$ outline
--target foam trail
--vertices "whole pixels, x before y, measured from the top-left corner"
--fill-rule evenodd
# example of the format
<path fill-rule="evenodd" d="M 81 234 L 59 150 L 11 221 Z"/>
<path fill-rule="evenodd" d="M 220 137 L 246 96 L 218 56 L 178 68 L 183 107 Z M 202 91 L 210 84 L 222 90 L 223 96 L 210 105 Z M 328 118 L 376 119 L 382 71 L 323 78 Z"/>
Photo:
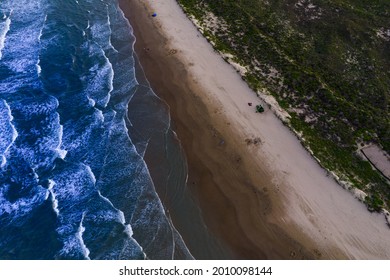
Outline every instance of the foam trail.
<path fill-rule="evenodd" d="M 109 45 L 116 53 L 120 52 L 112 45 L 111 39 L 112 29 L 111 30 L 110 14 L 108 9 L 108 5 L 107 7 L 107 19 L 109 32 L 110 34 L 108 39 L 109 41 Z"/>
<path fill-rule="evenodd" d="M 132 27 L 129 21 L 125 15 L 121 8 L 117 7 L 119 8 L 117 9 L 126 23 L 126 25 L 130 31 L 131 36 L 135 38 L 134 32 Z M 135 51 L 135 49 L 134 48 L 136 40 L 134 39 L 132 43 L 132 49 L 134 53 Z M 134 77 L 137 83 L 138 83 L 138 82 L 135 77 Z"/>
<path fill-rule="evenodd" d="M 7 162 L 5 156 L 10 148 L 13 144 L 18 136 L 18 135 L 17 131 L 15 127 L 12 123 L 13 119 L 14 119 L 12 113 L 11 109 L 8 103 L 4 100 L 2 100 L 7 110 L 7 112 L 9 124 L 12 130 L 12 136 L 11 141 L 7 146 L 4 151 L 2 157 L 2 161 L 0 167 L 3 167 L 6 163 Z"/>
<path fill-rule="evenodd" d="M 98 109 L 94 108 L 97 110 L 97 114 L 96 112 L 98 119 L 99 120 L 102 122 L 104 122 L 105 119 L 102 111 Z"/>
<path fill-rule="evenodd" d="M 58 199 L 57 201 L 54 191 L 53 193 L 53 188 L 55 184 L 55 182 L 53 180 L 49 179 L 48 194 L 47 192 L 46 201 L 48 198 L 50 193 L 51 195 L 52 201 L 52 205 L 53 209 L 58 217 L 59 213 L 58 204 Z"/>
<path fill-rule="evenodd" d="M 109 59 L 106 55 L 103 49 L 102 51 L 103 55 L 106 61 L 109 66 L 111 71 L 110 70 L 109 77 L 109 91 L 107 95 L 107 99 L 105 103 L 104 104 L 104 108 L 107 107 L 108 104 L 111 98 L 111 95 L 114 88 L 113 85 L 114 75 L 113 66 Z"/>
<path fill-rule="evenodd" d="M 38 38 L 39 45 L 41 43 L 41 39 L 44 27 L 47 20 L 47 15 L 45 15 L 44 21 L 41 29 L 40 30 Z M 38 76 L 40 76 L 41 70 L 42 70 L 40 65 L 40 61 L 39 56 L 36 64 L 36 65 Z"/>
<path fill-rule="evenodd" d="M 110 206 L 114 208 L 114 209 L 118 211 L 119 222 L 120 221 L 124 226 L 125 224 L 125 218 L 124 213 L 120 210 L 114 207 L 114 206 L 110 200 L 106 197 L 103 196 L 99 190 L 97 190 L 99 196 L 104 200 L 109 203 Z M 90 167 L 91 166 L 85 165 L 88 173 L 90 176 L 92 180 L 94 185 L 96 184 L 96 178 Z"/>
<path fill-rule="evenodd" d="M 96 184 L 96 178 L 90 167 L 91 166 L 85 165 L 86 168 L 88 173 L 90 176 L 93 182 L 93 184 Z"/>
<path fill-rule="evenodd" d="M 116 208 L 115 207 L 111 201 L 106 197 L 102 195 L 100 191 L 98 189 L 97 193 L 98 192 L 99 197 L 103 198 L 102 199 L 108 203 L 109 203 L 110 206 L 117 211 L 118 211 L 118 215 L 119 221 L 120 223 L 126 226 L 125 222 L 125 218 L 124 213 L 120 210 Z"/>
<path fill-rule="evenodd" d="M 126 224 L 124 212 L 116 208 L 108 198 L 102 195 L 100 191 L 98 189 L 98 195 L 105 201 L 114 209 L 119 212 L 118 213 L 119 222 L 125 226 L 125 230 L 124 231 L 128 236 L 130 238 L 135 242 L 139 245 L 138 246 L 142 249 L 143 252 L 142 246 L 131 236 L 133 236 L 133 232 L 132 228 L 130 224 Z"/>
<path fill-rule="evenodd" d="M 114 89 L 113 83 L 114 75 L 113 66 L 102 47 L 97 42 L 93 41 L 94 48 L 93 50 L 97 52 L 90 54 L 94 55 L 98 54 L 100 59 L 104 59 L 105 63 L 101 66 L 97 64 L 90 68 L 89 72 L 86 77 L 88 84 L 85 90 L 88 94 L 87 93 L 87 98 L 91 106 L 95 107 L 96 105 L 101 108 L 106 108 L 111 99 L 111 95 Z"/>
<path fill-rule="evenodd" d="M 5 45 L 5 41 L 6 37 L 7 34 L 10 29 L 11 21 L 10 17 L 12 13 L 12 9 L 8 17 L 7 18 L 4 14 L 5 22 L 3 30 L 0 30 L 0 61 L 2 58 L 2 49 L 3 49 Z"/>
<path fill-rule="evenodd" d="M 90 107 L 95 107 L 96 103 L 96 101 L 92 98 L 87 95 L 87 100 L 88 98 L 89 104 L 92 106 Z"/>
<path fill-rule="evenodd" d="M 124 231 L 131 240 L 137 244 L 141 250 L 143 254 L 144 258 L 144 259 L 148 259 L 148 258 L 145 252 L 144 251 L 143 247 L 141 246 L 135 238 L 133 238 L 133 232 L 132 228 L 130 224 L 126 224 L 128 225 L 125 225 L 125 229 Z"/>
<path fill-rule="evenodd" d="M 90 260 L 89 256 L 90 252 L 86 245 L 85 244 L 83 238 L 83 232 L 85 231 L 85 227 L 83 227 L 83 221 L 85 216 L 85 212 L 83 212 L 82 219 L 81 219 L 77 233 L 77 237 L 79 240 L 81 244 L 82 249 L 85 257 L 86 257 L 86 259 Z"/>
<path fill-rule="evenodd" d="M 127 224 L 125 227 L 125 233 L 130 237 L 134 236 L 133 235 L 133 231 L 131 225 Z"/>
<path fill-rule="evenodd" d="M 45 16 L 42 27 L 40 30 L 38 37 L 38 42 L 41 42 L 41 39 L 44 27 L 46 23 L 47 19 L 47 15 L 45 15 Z"/>
<path fill-rule="evenodd" d="M 37 71 L 39 77 L 41 73 L 42 68 L 41 70 L 40 64 L 40 60 L 38 57 L 38 60 L 36 64 L 36 67 Z"/>
<path fill-rule="evenodd" d="M 67 151 L 62 149 L 61 149 L 63 133 L 63 125 L 60 125 L 59 130 L 59 142 L 57 148 L 55 150 L 60 158 L 63 159 L 66 157 L 67 153 Z"/>

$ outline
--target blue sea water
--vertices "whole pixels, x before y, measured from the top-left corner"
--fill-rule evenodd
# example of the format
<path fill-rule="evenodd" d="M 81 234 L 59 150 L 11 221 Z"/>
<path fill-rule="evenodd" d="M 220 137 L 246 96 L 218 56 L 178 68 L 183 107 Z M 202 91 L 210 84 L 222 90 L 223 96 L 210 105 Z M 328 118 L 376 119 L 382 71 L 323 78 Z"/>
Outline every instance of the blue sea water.
<path fill-rule="evenodd" d="M 167 259 L 192 257 L 180 236 L 166 216 L 143 157 L 152 133 L 168 131 L 170 122 L 168 110 L 158 100 L 147 84 L 140 84 L 136 78 L 136 62 L 133 49 L 134 39 L 132 29 L 115 0 L 1 0 L 0 5 L 0 259 Z M 136 95 L 152 108 L 153 112 L 139 112 L 137 107 L 130 107 L 129 102 Z M 129 115 L 138 117 L 132 123 Z"/>

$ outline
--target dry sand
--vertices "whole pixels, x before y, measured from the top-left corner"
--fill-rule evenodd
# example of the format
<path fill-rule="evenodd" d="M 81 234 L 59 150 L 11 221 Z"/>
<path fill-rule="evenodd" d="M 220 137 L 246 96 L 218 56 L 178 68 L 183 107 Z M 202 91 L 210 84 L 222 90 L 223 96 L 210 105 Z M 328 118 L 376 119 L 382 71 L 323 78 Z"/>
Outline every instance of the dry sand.
<path fill-rule="evenodd" d="M 390 180 L 390 156 L 382 149 L 378 146 L 374 144 L 361 148 L 361 150 L 363 154 L 370 162 L 373 165 L 389 180 Z"/>
<path fill-rule="evenodd" d="M 175 0 L 154 1 L 120 0 L 122 8 L 132 24 L 137 40 L 135 47 L 146 74 L 155 92 L 169 104 L 174 127 L 186 153 L 189 167 L 188 187 L 195 193 L 208 228 L 232 250 L 237 258 L 257 258 L 286 259 L 290 258 L 353 259 L 390 259 L 390 232 L 383 215 L 368 212 L 365 206 L 330 178 L 302 146 L 294 134 L 268 109 L 262 114 L 256 114 L 248 102 L 258 104 L 259 100 L 242 80 L 235 70 L 220 57 L 186 17 Z M 192 236 L 183 236 L 184 241 Z M 156 11 L 157 17 L 150 17 Z"/>

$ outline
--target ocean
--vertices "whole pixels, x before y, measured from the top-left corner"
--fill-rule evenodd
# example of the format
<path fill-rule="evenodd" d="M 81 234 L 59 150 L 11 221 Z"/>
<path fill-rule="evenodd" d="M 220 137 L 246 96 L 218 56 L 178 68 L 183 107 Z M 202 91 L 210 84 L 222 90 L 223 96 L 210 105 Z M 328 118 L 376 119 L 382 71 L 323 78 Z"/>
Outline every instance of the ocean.
<path fill-rule="evenodd" d="M 176 168 L 175 176 L 165 176 L 169 184 L 177 185 L 174 195 L 180 196 L 186 181 L 186 164 L 170 125 L 169 107 L 156 96 L 143 75 L 133 48 L 135 40 L 131 26 L 114 0 L 1 0 L 0 5 L 0 259 L 192 259 L 191 255 L 180 235 L 173 225 L 157 193 L 144 157 L 151 139 L 164 139 L 153 143 L 156 165 L 161 164 L 160 177 Z M 167 165 L 167 158 L 171 157 L 171 166 Z"/>

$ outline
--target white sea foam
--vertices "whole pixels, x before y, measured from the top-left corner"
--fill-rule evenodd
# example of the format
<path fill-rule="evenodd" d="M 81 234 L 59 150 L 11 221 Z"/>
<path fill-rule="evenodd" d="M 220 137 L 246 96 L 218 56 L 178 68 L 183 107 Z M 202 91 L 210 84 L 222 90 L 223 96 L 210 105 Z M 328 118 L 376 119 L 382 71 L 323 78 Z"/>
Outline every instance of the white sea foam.
<path fill-rule="evenodd" d="M 110 14 L 108 9 L 108 5 L 107 7 L 107 22 L 109 31 L 109 35 L 108 38 L 109 42 L 108 43 L 111 48 L 116 52 L 118 53 L 118 51 L 112 44 L 111 40 L 112 28 L 111 30 Z"/>
<path fill-rule="evenodd" d="M 51 194 L 52 206 L 52 207 L 58 217 L 59 213 L 58 204 L 58 199 L 57 201 L 55 194 L 53 190 L 55 183 L 53 180 L 49 179 L 47 195 L 45 200 L 47 200 L 49 196 L 49 194 Z"/>
<path fill-rule="evenodd" d="M 90 106 L 95 107 L 96 103 L 96 101 L 95 100 L 91 98 L 87 95 L 87 98 L 89 102 Z"/>
<path fill-rule="evenodd" d="M 41 38 L 43 31 L 45 25 L 47 20 L 47 15 L 45 15 L 42 27 L 39 32 L 38 37 L 38 42 L 41 42 Z"/>
<path fill-rule="evenodd" d="M 97 113 L 96 111 L 97 118 L 99 121 L 103 123 L 105 119 L 102 111 L 98 109 L 96 109 Z"/>
<path fill-rule="evenodd" d="M 105 56 L 106 61 L 109 66 L 109 70 L 110 68 L 108 79 L 109 77 L 109 91 L 107 95 L 107 99 L 104 106 L 105 107 L 107 106 L 110 100 L 111 96 L 111 94 L 114 88 L 113 87 L 114 73 L 112 64 L 108 58 L 105 54 L 103 50 L 102 49 L 103 53 L 104 58 Z"/>
<path fill-rule="evenodd" d="M 103 196 L 99 190 L 98 191 L 98 195 L 105 201 L 114 209 L 117 211 L 117 215 L 118 221 L 126 227 L 130 226 L 131 227 L 130 225 L 126 224 L 124 212 L 116 208 L 113 204 L 107 197 Z M 130 237 L 132 236 L 132 228 L 131 230 L 127 229 L 126 230 L 127 233 L 131 233 L 129 236 Z"/>
<path fill-rule="evenodd" d="M 66 150 L 58 149 L 56 151 L 59 157 L 59 158 L 64 159 L 66 156 L 68 152 Z"/>
<path fill-rule="evenodd" d="M 2 159 L 0 168 L 1 167 L 3 167 L 6 163 L 6 155 L 18 136 L 17 130 L 16 129 L 12 122 L 14 118 L 13 117 L 11 109 L 9 105 L 5 100 L 1 99 L 1 102 L 3 102 L 5 109 L 6 107 L 7 112 L 8 120 L 1 120 L 4 122 L 8 122 L 10 127 L 12 131 L 12 135 L 10 141 L 4 150 L 4 151 L 2 154 Z"/>
<path fill-rule="evenodd" d="M 110 100 L 113 89 L 113 85 L 114 75 L 113 66 L 108 57 L 106 53 L 109 49 L 115 50 L 113 51 L 118 52 L 115 48 L 111 43 L 111 37 L 112 31 L 110 27 L 110 18 L 108 8 L 106 8 L 107 14 L 106 18 L 107 22 L 103 24 L 99 21 L 92 23 L 91 29 L 92 41 L 99 47 L 99 51 L 104 58 L 106 62 L 106 64 L 102 70 L 101 68 L 99 75 L 103 75 L 103 76 L 108 78 L 109 91 L 106 97 L 104 98 L 102 106 L 106 107 Z M 101 78 L 97 77 L 96 82 L 101 83 Z M 89 27 L 89 20 L 88 25 Z"/>
<path fill-rule="evenodd" d="M 85 216 L 85 212 L 83 212 L 82 218 L 80 222 L 78 230 L 76 235 L 79 241 L 82 248 L 82 250 L 86 259 L 90 260 L 89 256 L 90 252 L 86 245 L 85 244 L 83 238 L 83 232 L 85 231 L 85 227 L 83 227 L 83 221 Z"/>
<path fill-rule="evenodd" d="M 133 145 L 132 142 L 132 140 L 128 131 L 127 125 L 126 124 L 126 120 L 123 118 L 121 121 L 121 122 L 120 126 L 121 125 L 123 130 L 125 131 L 125 135 L 128 141 Z M 139 154 L 137 150 L 134 145 L 133 149 L 134 147 L 134 151 L 141 159 L 142 157 L 141 161 L 142 159 L 143 161 L 143 155 Z M 150 138 L 149 140 L 147 140 L 149 143 Z M 128 115 L 126 114 L 125 114 L 126 116 Z M 127 113 L 127 110 L 126 111 Z"/>
<path fill-rule="evenodd" d="M 1 162 L 0 167 L 4 167 L 7 162 L 6 158 L 3 154 L 1 157 Z"/>
<path fill-rule="evenodd" d="M 141 249 L 143 251 L 143 250 L 142 246 L 131 236 L 133 236 L 133 232 L 132 228 L 130 224 L 126 224 L 124 212 L 114 207 L 114 206 L 110 200 L 102 195 L 100 191 L 98 189 L 98 195 L 105 201 L 113 208 L 118 212 L 117 217 L 119 220 L 119 222 L 125 226 L 125 230 L 124 231 L 130 239 L 134 241 Z M 143 252 L 143 253 L 146 258 L 146 254 Z"/>
<path fill-rule="evenodd" d="M 85 165 L 86 168 L 88 173 L 89 174 L 91 179 L 92 179 L 93 184 L 96 184 L 96 178 L 90 167 L 91 166 Z"/>
<path fill-rule="evenodd" d="M 7 34 L 10 29 L 11 21 L 10 17 L 9 17 L 5 19 L 4 27 L 1 29 L 0 30 L 0 61 L 2 58 L 2 49 L 3 49 L 5 45 L 5 41 L 6 37 Z"/>
<path fill-rule="evenodd" d="M 46 190 L 40 186 L 31 187 L 31 195 L 29 196 L 19 198 L 16 200 L 11 202 L 5 198 L 10 186 L 6 184 L 0 188 L 0 217 L 5 213 L 10 214 L 16 218 L 29 214 L 35 206 L 40 205 L 45 199 L 46 194 Z"/>
<path fill-rule="evenodd" d="M 38 37 L 40 30 L 40 24 L 38 21 L 22 28 L 17 29 L 6 37 L 9 42 L 10 46 L 6 49 L 11 59 L 7 62 L 7 66 L 11 69 L 16 72 L 22 73 L 26 73 L 31 72 L 33 66 L 36 70 L 37 63 L 39 54 Z"/>
<path fill-rule="evenodd" d="M 52 112 L 56 111 L 58 106 L 59 106 L 59 101 L 53 96 L 49 96 L 46 100 L 42 101 L 32 101 L 28 103 L 18 107 L 18 111 L 24 115 L 24 117 L 29 117 L 41 115 L 50 115 L 53 113 Z"/>
<path fill-rule="evenodd" d="M 38 47 L 39 42 L 38 40 L 42 25 L 45 16 L 46 6 L 48 1 L 44 0 L 38 0 L 30 1 L 25 0 L 21 1 L 0 1 L 6 5 L 1 8 L 13 8 L 12 16 L 8 17 L 12 20 L 11 25 L 11 32 L 8 32 L 5 47 L 10 59 L 7 62 L 7 67 L 15 72 L 24 73 L 30 73 L 36 70 L 35 64 L 37 63 L 40 48 Z M 19 23 L 13 27 L 14 20 Z"/>
<path fill-rule="evenodd" d="M 62 241 L 63 239 L 63 246 L 62 248 L 57 255 L 57 258 L 76 259 L 80 258 L 80 253 L 84 258 L 89 260 L 89 251 L 82 239 L 81 241 L 80 236 L 82 236 L 82 232 L 79 232 L 79 230 L 83 231 L 84 227 L 78 229 L 74 234 L 72 231 L 71 235 L 67 236 L 65 235 L 67 231 L 69 231 L 73 230 L 73 228 L 68 226 L 64 226 L 62 227 L 57 229 L 58 234 L 60 235 L 64 235 Z"/>
<path fill-rule="evenodd" d="M 51 119 L 57 108 L 53 108 L 53 104 L 46 104 L 42 107 L 37 104 L 31 104 L 26 106 L 25 111 L 25 117 L 29 118 L 40 114 L 44 114 L 50 116 L 50 124 L 45 131 L 45 138 L 39 142 L 41 149 L 29 149 L 26 144 L 26 151 L 28 157 L 42 159 L 48 150 L 51 161 L 55 151 L 60 158 L 64 159 L 69 149 L 68 157 L 72 156 L 72 160 L 60 164 L 55 168 L 52 179 L 49 180 L 48 187 L 44 193 L 48 204 L 51 200 L 53 208 L 58 217 L 59 227 L 58 232 L 64 243 L 64 247 L 61 251 L 70 256 L 75 256 L 79 257 L 81 252 L 88 258 L 90 253 L 83 239 L 89 244 L 89 240 L 85 231 L 89 234 L 90 226 L 89 222 L 95 208 L 90 206 L 91 199 L 97 199 L 102 202 L 96 195 L 97 188 L 92 186 L 99 178 L 98 173 L 94 174 L 92 168 L 95 172 L 95 165 L 87 166 L 89 165 L 79 166 L 80 161 L 89 162 L 89 159 L 103 160 L 98 152 L 89 158 L 89 154 L 85 157 L 85 151 L 90 151 L 88 146 L 97 143 L 93 138 L 90 142 L 91 136 L 95 136 L 95 128 L 101 129 L 104 128 L 110 129 L 110 120 L 116 126 L 114 134 L 119 133 L 122 140 L 129 136 L 126 129 L 126 124 L 124 119 L 127 111 L 127 102 L 123 101 L 119 104 L 112 104 L 118 109 L 121 119 L 112 120 L 111 109 L 105 109 L 105 114 L 97 108 L 102 108 L 101 103 L 106 107 L 111 99 L 111 94 L 119 93 L 121 99 L 130 87 L 127 85 L 121 85 L 116 92 L 113 87 L 114 81 L 114 75 L 112 61 L 116 61 L 110 56 L 115 50 L 111 43 L 111 34 L 114 44 L 116 41 L 116 35 L 111 33 L 111 28 L 119 26 L 122 30 L 124 25 L 121 18 L 111 10 L 111 18 L 109 14 L 107 19 L 110 38 L 104 35 L 100 40 L 105 48 L 110 45 L 110 50 L 106 52 L 101 48 L 102 53 L 107 63 L 103 59 L 98 48 L 92 49 L 91 54 L 98 58 L 95 71 L 91 71 L 86 80 L 88 83 L 87 88 L 92 91 L 86 91 L 89 103 L 93 106 L 95 111 L 94 116 L 89 115 L 84 119 L 86 123 L 92 121 L 83 129 L 84 122 L 70 124 L 65 122 L 63 127 L 58 120 Z M 133 232 L 131 225 L 126 223 L 125 213 L 115 207 L 112 202 L 98 191 L 99 195 L 103 200 L 106 207 L 116 209 L 111 211 L 112 216 L 111 221 L 120 222 L 124 226 L 123 230 L 129 238 L 140 246 L 137 241 L 132 238 Z M 30 66 L 29 71 L 34 68 L 36 62 L 36 70 L 40 75 L 41 71 L 40 63 L 43 58 L 39 59 L 38 52 L 34 52 L 34 56 L 24 56 L 30 51 L 17 51 L 17 55 L 30 60 L 24 62 Z M 47 42 L 48 40 L 45 29 L 41 43 L 42 28 L 38 37 L 39 43 L 41 47 L 52 47 L 53 44 Z M 37 37 L 40 26 L 39 25 L 34 34 L 35 38 L 34 41 L 28 40 L 35 44 L 34 47 L 39 45 L 37 43 Z M 121 82 L 129 77 L 133 78 L 130 71 L 125 73 L 125 77 L 120 75 Z M 22 50 L 30 46 L 26 43 L 25 47 L 23 42 L 21 48 L 12 48 L 15 50 Z M 131 163 L 117 173 L 133 168 Z M 67 147 L 74 143 L 74 139 L 77 147 L 73 150 Z M 142 169 L 142 173 L 149 173 L 146 167 Z M 121 65 L 114 69 L 115 70 L 126 64 L 122 61 Z M 106 19 L 101 17 L 100 22 L 104 23 Z M 104 210 L 98 210 L 100 214 L 104 215 Z M 105 116 L 108 122 L 103 124 Z M 148 179 L 141 173 L 142 179 Z M 18 66 L 17 69 L 28 69 Z M 86 29 L 90 28 L 90 21 Z M 7 36 L 14 35 L 14 31 Z M 110 132 L 104 132 L 105 136 Z M 113 151 L 116 155 L 119 151 Z M 38 154 L 43 151 L 44 155 Z M 8 51 L 8 40 L 6 47 Z M 112 110 L 113 115 L 117 113 Z M 107 32 L 107 25 L 104 30 Z M 11 26 L 12 31 L 15 26 Z M 46 109 L 48 105 L 51 109 Z M 127 176 L 125 174 L 117 176 Z M 5 204 L 7 208 L 10 204 Z M 80 170 L 76 169 L 81 166 Z M 124 34 L 128 30 L 124 30 Z M 96 109 L 95 105 L 99 105 Z M 92 148 L 91 152 L 95 152 Z M 119 141 L 115 143 L 123 142 Z"/>
<path fill-rule="evenodd" d="M 40 61 L 39 57 L 38 60 L 36 64 L 36 67 L 37 71 L 39 77 L 41 73 Z"/>
<path fill-rule="evenodd" d="M 40 45 L 41 42 L 41 39 L 44 27 L 47 20 L 47 15 L 45 15 L 45 16 L 42 27 L 40 30 L 38 37 L 38 41 Z M 36 67 L 38 75 L 39 77 L 41 73 L 41 71 L 40 60 L 38 56 L 37 64 L 36 62 Z"/>
<path fill-rule="evenodd" d="M 134 236 L 133 235 L 133 231 L 131 225 L 129 225 L 129 224 L 125 226 L 125 233 L 130 237 Z"/>
<path fill-rule="evenodd" d="M 121 15 L 121 17 L 124 21 L 126 24 L 126 26 L 128 29 L 131 37 L 135 38 L 134 39 L 132 43 L 132 48 L 134 52 L 134 48 L 135 42 L 136 42 L 135 37 L 133 33 L 133 28 L 127 18 L 122 10 L 118 5 L 117 8 L 117 9 Z"/>
<path fill-rule="evenodd" d="M 111 94 L 113 90 L 113 82 L 114 76 L 113 67 L 107 56 L 105 55 L 104 50 L 100 48 L 100 46 L 96 45 L 94 46 L 98 46 L 98 52 L 106 62 L 102 68 L 98 63 L 89 69 L 89 75 L 85 79 L 88 83 L 86 90 L 88 99 L 91 105 L 96 106 L 96 104 L 101 107 L 106 108 L 111 98 Z M 96 55 L 94 52 L 90 55 Z"/>
<path fill-rule="evenodd" d="M 55 150 L 58 155 L 61 159 L 63 159 L 65 158 L 67 154 L 67 150 L 61 149 L 62 144 L 63 130 L 63 125 L 61 125 L 59 126 L 58 139 L 58 145 Z"/>

